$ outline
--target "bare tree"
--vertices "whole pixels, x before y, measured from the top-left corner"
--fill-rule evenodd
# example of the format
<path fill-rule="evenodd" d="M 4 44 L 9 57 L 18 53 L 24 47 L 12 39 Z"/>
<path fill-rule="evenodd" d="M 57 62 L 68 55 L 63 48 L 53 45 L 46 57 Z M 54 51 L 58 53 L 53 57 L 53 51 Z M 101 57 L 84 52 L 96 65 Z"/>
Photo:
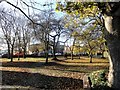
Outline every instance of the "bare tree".
<path fill-rule="evenodd" d="M 61 17 L 61 20 L 53 19 L 51 22 L 50 28 L 51 30 L 50 37 L 50 41 L 53 42 L 49 44 L 52 46 L 53 52 L 53 60 L 57 60 L 56 53 L 58 45 L 59 42 L 60 44 L 60 37 L 64 35 L 66 35 L 67 32 L 66 31 L 64 27 L 64 23 L 63 25 L 64 21 Z"/>
<path fill-rule="evenodd" d="M 10 14 L 3 11 L 1 11 L 0 18 L 1 16 L 0 20 L 0 24 L 5 38 L 8 48 L 8 58 L 11 58 L 11 63 L 13 60 L 13 54 L 15 42 L 16 41 L 17 31 L 16 24 L 15 26 L 16 18 L 14 16 L 10 15 L 8 15 Z"/>
<path fill-rule="evenodd" d="M 34 22 L 37 23 L 43 24 L 42 25 L 42 27 L 36 24 L 31 23 L 33 22 L 28 23 L 28 27 L 29 26 L 34 29 L 34 32 L 36 40 L 40 41 L 40 42 L 44 43 L 45 47 L 45 50 L 44 50 L 46 58 L 46 63 L 48 63 L 48 56 L 49 44 L 49 40 L 50 34 L 49 34 L 51 30 L 50 25 L 51 27 L 51 19 L 53 16 L 53 12 L 50 10 L 48 10 L 48 13 L 43 12 L 43 13 L 40 14 L 42 15 L 36 14 L 32 17 Z"/>

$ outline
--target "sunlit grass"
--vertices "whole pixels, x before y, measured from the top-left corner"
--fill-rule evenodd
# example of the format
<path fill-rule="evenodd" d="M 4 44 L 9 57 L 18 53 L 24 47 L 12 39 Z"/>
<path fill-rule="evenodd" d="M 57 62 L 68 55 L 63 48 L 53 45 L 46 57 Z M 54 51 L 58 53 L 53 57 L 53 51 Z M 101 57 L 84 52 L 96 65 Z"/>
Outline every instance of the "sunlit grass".
<path fill-rule="evenodd" d="M 84 66 L 109 66 L 109 60 L 107 59 L 93 58 L 92 63 L 90 63 L 90 61 L 88 57 L 81 57 L 80 59 L 76 59 L 76 58 L 73 60 L 69 59 L 65 60 L 63 62 L 59 62 L 62 64 L 69 65 Z"/>
<path fill-rule="evenodd" d="M 76 59 L 73 60 L 69 59 L 65 60 L 64 57 L 59 57 L 60 61 L 55 61 L 50 59 L 53 59 L 51 58 L 50 57 L 48 62 L 51 62 L 46 65 L 44 65 L 45 61 L 45 58 L 20 58 L 20 60 L 17 59 L 19 58 L 15 58 L 14 57 L 13 62 L 17 62 L 18 63 L 13 63 L 13 65 L 9 67 L 8 65 L 7 68 L 9 71 L 10 69 L 8 68 L 14 68 L 10 70 L 12 70 L 20 68 L 23 70 L 27 71 L 27 70 L 31 72 L 36 72 L 40 71 L 40 73 L 49 75 L 50 74 L 51 76 L 51 72 L 53 73 L 57 73 L 54 75 L 56 75 L 60 76 L 58 75 L 64 76 L 63 73 L 74 72 L 79 73 L 90 73 L 90 72 L 102 69 L 108 69 L 109 65 L 109 63 L 108 59 L 105 59 L 93 58 L 93 62 L 91 64 L 88 57 L 81 57 L 81 59 L 74 58 Z M 1 57 L 0 61 L 4 63 L 9 62 L 10 62 L 10 59 L 2 58 Z M 19 61 L 20 62 L 24 63 L 25 67 L 22 64 L 22 67 L 19 67 L 19 63 L 20 65 Z M 29 64 L 27 62 L 31 62 L 30 64 L 32 66 L 29 66 Z M 37 64 L 42 63 L 40 66 Z M 34 62 L 36 63 L 31 63 Z M 14 66 L 15 64 L 15 68 Z"/>
<path fill-rule="evenodd" d="M 13 62 L 45 62 L 45 58 L 20 58 L 20 60 L 17 59 L 19 58 L 13 58 Z M 12 60 L 5 58 L 0 58 L 0 62 L 10 62 Z M 51 61 L 51 58 L 49 58 L 49 61 Z"/>
<path fill-rule="evenodd" d="M 69 62 L 73 63 L 77 63 L 84 62 L 85 64 L 85 62 L 89 63 L 90 61 L 91 60 L 87 57 L 81 57 L 80 59 L 74 58 L 76 59 L 71 60 L 69 57 L 66 62 L 71 63 Z M 105 63 L 110 61 L 107 59 L 95 58 L 93 58 L 92 62 L 95 63 L 95 62 L 98 63 L 100 62 L 101 64 L 102 62 Z"/>

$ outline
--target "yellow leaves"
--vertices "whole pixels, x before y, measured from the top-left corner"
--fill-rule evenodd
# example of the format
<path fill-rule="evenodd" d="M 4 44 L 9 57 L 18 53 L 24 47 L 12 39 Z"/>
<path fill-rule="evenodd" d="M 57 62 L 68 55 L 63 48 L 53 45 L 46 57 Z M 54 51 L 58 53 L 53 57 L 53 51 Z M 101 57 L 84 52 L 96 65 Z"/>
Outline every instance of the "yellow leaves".
<path fill-rule="evenodd" d="M 88 16 L 95 16 L 95 14 L 96 14 L 98 10 L 97 6 L 91 6 L 90 8 L 88 7 L 89 8 L 84 8 L 82 12 L 81 11 L 82 15 L 81 13 L 81 18 L 86 18 Z"/>
<path fill-rule="evenodd" d="M 95 16 L 99 11 L 98 7 L 96 2 L 67 2 L 62 5 L 61 4 L 56 6 L 56 7 L 61 9 L 62 10 L 68 12 L 69 12 L 69 14 L 73 13 L 72 14 L 80 15 L 81 20 L 82 18 L 86 18 L 88 16 Z M 62 6 L 62 9 L 61 8 Z"/>
<path fill-rule="evenodd" d="M 65 26 L 66 29 L 69 25 L 69 23 L 66 23 Z"/>
<path fill-rule="evenodd" d="M 78 37 L 79 36 L 78 32 L 74 31 L 72 34 L 73 37 Z"/>
<path fill-rule="evenodd" d="M 59 12 L 59 10 L 57 9 L 54 11 Z"/>
<path fill-rule="evenodd" d="M 92 9 L 95 13 L 98 9 L 97 6 L 93 6 Z"/>
<path fill-rule="evenodd" d="M 74 11 L 76 15 L 77 15 L 81 14 L 76 10 Z"/>
<path fill-rule="evenodd" d="M 65 22 L 66 22 L 64 26 L 67 28 L 71 29 L 75 29 L 79 27 L 78 26 L 80 25 L 80 19 L 79 21 L 77 17 L 76 19 L 76 15 L 72 13 L 71 14 L 64 17 Z"/>
<path fill-rule="evenodd" d="M 74 53 L 79 53 L 80 52 L 80 48 L 76 47 L 74 47 Z"/>

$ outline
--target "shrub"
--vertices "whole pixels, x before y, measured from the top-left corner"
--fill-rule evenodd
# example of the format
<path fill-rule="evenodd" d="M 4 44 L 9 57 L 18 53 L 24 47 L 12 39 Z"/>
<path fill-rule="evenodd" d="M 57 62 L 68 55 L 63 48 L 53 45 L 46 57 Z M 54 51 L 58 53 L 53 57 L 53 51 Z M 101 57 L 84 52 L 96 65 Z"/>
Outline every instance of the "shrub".
<path fill-rule="evenodd" d="M 108 80 L 107 79 L 107 75 L 108 71 L 106 70 L 97 70 L 99 71 L 95 71 L 89 74 L 91 75 L 89 75 L 92 85 L 91 87 L 98 90 L 104 90 L 109 88 L 107 85 Z"/>

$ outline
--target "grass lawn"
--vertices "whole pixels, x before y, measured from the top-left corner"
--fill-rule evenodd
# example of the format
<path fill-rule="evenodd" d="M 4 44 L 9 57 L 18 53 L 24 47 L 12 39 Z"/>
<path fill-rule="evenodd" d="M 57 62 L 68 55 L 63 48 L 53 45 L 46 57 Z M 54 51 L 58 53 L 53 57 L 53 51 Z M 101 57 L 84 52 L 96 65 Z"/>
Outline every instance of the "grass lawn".
<path fill-rule="evenodd" d="M 89 63 L 89 58 L 85 57 L 81 57 L 81 59 L 77 59 L 71 60 L 70 59 L 64 60 L 63 58 L 59 58 L 59 60 L 58 61 L 54 61 L 50 58 L 48 64 L 45 64 L 45 58 L 27 58 L 25 59 L 21 58 L 18 62 L 17 58 L 13 60 L 15 62 L 10 62 L 10 60 L 1 58 L 0 60 L 2 64 L 2 65 L 0 68 L 0 69 L 2 72 L 2 85 L 8 85 L 16 87 L 17 86 L 23 88 L 21 87 L 33 88 L 33 90 L 38 89 L 74 89 L 82 89 L 82 81 L 83 77 L 86 73 L 90 73 L 90 72 L 102 69 L 108 69 L 109 65 L 109 63 L 107 59 L 101 59 L 95 58 L 93 59 L 93 63 Z"/>

